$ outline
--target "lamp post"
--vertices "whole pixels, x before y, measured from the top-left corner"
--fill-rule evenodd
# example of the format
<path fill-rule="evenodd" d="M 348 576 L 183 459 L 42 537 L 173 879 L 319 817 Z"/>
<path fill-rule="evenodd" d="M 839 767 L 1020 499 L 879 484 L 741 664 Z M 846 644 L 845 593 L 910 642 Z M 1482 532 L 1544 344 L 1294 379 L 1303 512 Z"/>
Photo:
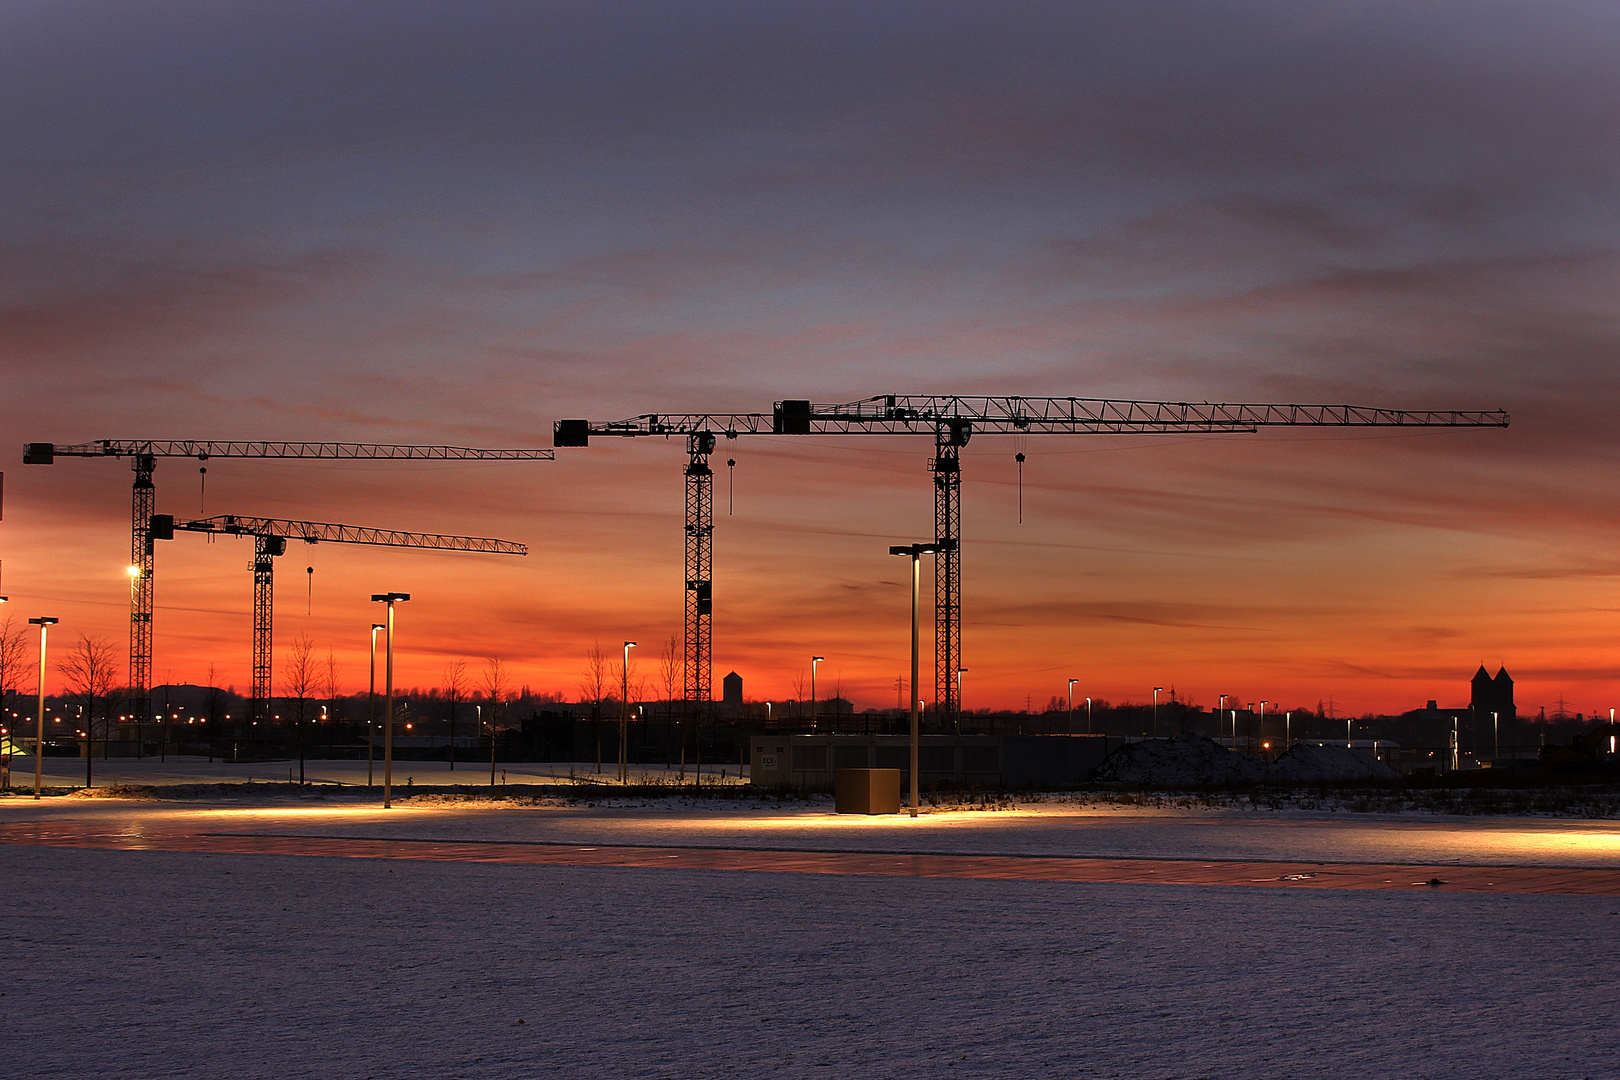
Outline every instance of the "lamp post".
<path fill-rule="evenodd" d="M 374 786 L 374 733 L 376 696 L 375 687 L 376 636 L 378 631 L 386 629 L 385 624 L 372 624 L 370 635 L 370 668 L 368 698 L 368 788 Z"/>
<path fill-rule="evenodd" d="M 1158 694 L 1162 691 L 1163 687 L 1153 687 L 1153 694 L 1152 717 L 1152 737 L 1157 739 L 1157 722 L 1158 700 Z"/>
<path fill-rule="evenodd" d="M 1285 739 L 1284 752 L 1291 748 L 1291 710 L 1285 713 Z"/>
<path fill-rule="evenodd" d="M 964 712 L 961 691 L 962 677 L 968 669 L 959 668 L 955 671 L 957 695 L 956 699 L 957 707 L 955 720 L 956 726 L 956 733 L 960 738 L 961 732 L 961 718 Z"/>
<path fill-rule="evenodd" d="M 385 685 L 386 689 L 384 765 L 384 809 L 391 808 L 391 779 L 393 722 L 394 714 L 393 679 L 395 604 L 411 600 L 410 594 L 393 592 L 372 595 L 371 601 L 386 604 L 386 666 Z"/>
<path fill-rule="evenodd" d="M 912 571 L 911 606 L 910 763 L 910 816 L 916 818 L 919 812 L 920 792 L 919 774 L 920 720 L 918 696 L 920 624 L 919 604 L 921 556 L 954 549 L 954 540 L 891 546 L 888 552 L 893 556 L 910 557 Z"/>
<path fill-rule="evenodd" d="M 1500 759 L 1499 719 L 1499 713 L 1493 710 L 1493 740 L 1494 744 L 1493 755 L 1493 759 Z M 1613 711 L 1611 708 L 1611 723 L 1613 723 Z"/>
<path fill-rule="evenodd" d="M 49 625 L 57 624 L 60 619 L 53 617 L 30 618 L 29 623 L 40 626 L 37 730 L 35 751 L 36 767 L 34 799 L 39 800 L 41 796 L 42 782 L 42 768 L 44 744 L 45 686 L 47 643 L 47 629 Z"/>
<path fill-rule="evenodd" d="M 1222 693 L 1219 697 L 1219 705 L 1217 721 L 1221 718 L 1223 718 L 1225 713 L 1225 705 L 1228 695 Z"/>
<path fill-rule="evenodd" d="M 1088 696 L 1085 699 L 1087 710 L 1087 734 L 1090 735 L 1094 733 L 1092 718 L 1092 698 Z"/>
<path fill-rule="evenodd" d="M 629 650 L 637 646 L 636 642 L 626 640 L 623 644 L 623 658 L 621 670 L 621 713 L 619 729 L 619 779 L 622 786 L 628 783 L 628 757 L 627 752 L 628 712 L 628 658 Z"/>
<path fill-rule="evenodd" d="M 1263 724 L 1266 706 L 1269 700 L 1262 699 L 1260 703 L 1260 711 L 1258 715 L 1258 720 L 1256 738 L 1257 743 L 1263 741 Z"/>
<path fill-rule="evenodd" d="M 814 732 L 817 727 L 817 690 L 816 686 L 817 670 L 817 665 L 826 658 L 814 655 L 811 659 L 811 728 Z"/>
<path fill-rule="evenodd" d="M 494 738 L 494 727 L 492 721 L 491 734 L 491 742 L 492 746 L 491 755 L 491 777 L 490 786 L 493 791 L 494 787 L 495 761 L 495 752 L 493 748 Z M 480 738 L 482 734 L 482 722 L 481 718 L 482 710 L 481 705 L 475 704 L 475 721 L 476 729 Z"/>
<path fill-rule="evenodd" d="M 1067 723 L 1068 733 L 1073 734 L 1073 690 L 1078 681 L 1077 679 L 1071 678 L 1067 680 L 1068 684 L 1068 710 Z"/>

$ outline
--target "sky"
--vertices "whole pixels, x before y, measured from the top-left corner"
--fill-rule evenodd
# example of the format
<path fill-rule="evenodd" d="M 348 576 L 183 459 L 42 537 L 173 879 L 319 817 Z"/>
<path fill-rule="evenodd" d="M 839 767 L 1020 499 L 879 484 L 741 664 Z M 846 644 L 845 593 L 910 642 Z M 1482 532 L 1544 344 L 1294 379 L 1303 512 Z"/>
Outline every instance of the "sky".
<path fill-rule="evenodd" d="M 1274 430 L 1251 436 L 977 436 L 963 452 L 964 698 L 967 708 L 1040 706 L 1055 693 L 1144 702 L 1156 685 L 1210 707 L 1220 695 L 1361 713 L 1463 703 L 1475 667 L 1507 665 L 1523 711 L 1620 706 L 1615 412 L 1620 331 L 1620 7 L 1598 2 L 533 3 L 3 2 L 0 9 L 0 431 L 9 450 L 0 550 L 7 615 L 61 617 L 55 641 L 127 637 L 129 468 L 116 460 L 22 466 L 22 441 L 255 439 L 546 447 L 556 418 L 619 419 L 647 412 L 765 411 L 783 397 L 841 403 L 880 394 L 999 394 L 1509 410 L 1507 431 Z M 160 512 L 258 515 L 511 539 L 530 545 L 526 558 L 297 545 L 278 564 L 277 647 L 306 634 L 363 688 L 372 592 L 412 592 L 400 614 L 398 681 L 430 686 L 456 657 L 500 657 L 521 684 L 575 698 L 589 649 L 640 641 L 639 677 L 656 684 L 658 644 L 681 632 L 683 447 L 663 440 L 601 440 L 547 462 L 475 465 L 209 462 L 163 461 L 155 478 Z M 894 707 L 908 655 L 908 580 L 886 547 L 932 534 L 929 438 L 742 438 L 716 453 L 714 680 L 735 669 L 753 700 L 791 698 L 815 654 L 822 684 L 865 706 Z M 248 683 L 249 543 L 183 536 L 157 551 L 154 681 Z"/>

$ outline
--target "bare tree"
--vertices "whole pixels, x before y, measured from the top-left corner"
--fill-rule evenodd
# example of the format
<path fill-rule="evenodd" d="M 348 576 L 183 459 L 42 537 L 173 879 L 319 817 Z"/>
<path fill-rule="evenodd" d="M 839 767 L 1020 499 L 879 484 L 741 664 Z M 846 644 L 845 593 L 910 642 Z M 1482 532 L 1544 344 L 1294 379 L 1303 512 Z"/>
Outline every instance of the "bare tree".
<path fill-rule="evenodd" d="M 456 709 L 457 703 L 466 700 L 470 692 L 470 686 L 465 659 L 458 658 L 446 667 L 444 693 L 448 708 L 449 748 L 449 769 L 454 772 L 455 764 L 455 729 Z"/>
<path fill-rule="evenodd" d="M 626 648 L 617 658 L 620 662 L 614 666 L 618 667 L 617 678 L 613 681 L 621 696 L 626 699 L 622 704 L 627 709 L 633 692 L 640 684 L 636 676 L 637 670 L 637 665 L 633 654 Z"/>
<path fill-rule="evenodd" d="M 81 634 L 75 648 L 58 666 L 67 681 L 68 696 L 84 710 L 86 751 L 86 787 L 91 786 L 93 778 L 91 745 L 93 741 L 97 714 L 109 701 L 116 679 L 116 652 L 110 641 Z M 102 726 L 105 740 L 108 735 L 105 717 Z M 104 757 L 107 751 L 104 744 Z"/>
<path fill-rule="evenodd" d="M 19 679 L 25 674 L 28 666 L 25 659 L 28 641 L 26 626 L 14 626 L 14 619 L 8 615 L 0 625 L 0 714 L 8 714 L 16 698 Z"/>
<path fill-rule="evenodd" d="M 582 700 L 591 702 L 598 711 L 602 702 L 609 692 L 609 662 L 606 654 L 597 641 L 587 654 L 586 663 L 579 686 Z"/>
<path fill-rule="evenodd" d="M 491 729 L 493 733 L 498 709 L 510 694 L 510 684 L 501 659 L 492 657 L 486 659 L 481 688 L 491 710 Z"/>
<path fill-rule="evenodd" d="M 679 640 L 672 634 L 664 644 L 659 655 L 658 684 L 663 696 L 668 714 L 672 715 L 677 697 L 683 688 L 683 657 Z"/>
<path fill-rule="evenodd" d="M 803 669 L 793 678 L 791 684 L 794 694 L 795 715 L 802 717 L 808 716 L 808 707 L 807 703 L 809 680 Z"/>
<path fill-rule="evenodd" d="M 306 635 L 301 635 L 292 642 L 283 672 L 288 696 L 294 702 L 295 724 L 298 734 L 300 784 L 304 784 L 305 762 L 305 718 L 310 700 L 319 693 L 321 677 L 318 664 L 315 658 L 313 641 Z"/>

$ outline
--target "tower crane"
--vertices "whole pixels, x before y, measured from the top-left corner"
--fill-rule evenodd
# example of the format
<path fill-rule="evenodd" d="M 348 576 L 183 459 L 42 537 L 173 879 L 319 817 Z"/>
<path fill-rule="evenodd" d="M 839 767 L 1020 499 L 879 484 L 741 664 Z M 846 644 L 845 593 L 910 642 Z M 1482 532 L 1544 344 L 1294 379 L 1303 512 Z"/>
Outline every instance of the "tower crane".
<path fill-rule="evenodd" d="M 551 460 L 555 453 L 548 449 L 480 449 L 445 446 L 392 445 L 330 442 L 100 440 L 71 446 L 40 442 L 24 443 L 23 464 L 50 465 L 58 458 L 128 458 L 134 473 L 132 499 L 129 692 L 132 716 L 145 716 L 149 711 L 153 634 L 154 552 L 148 525 L 155 511 L 154 473 L 158 458 L 335 459 L 402 461 Z"/>
<path fill-rule="evenodd" d="M 1347 405 L 1198 403 L 1046 397 L 927 395 L 883 395 L 842 404 L 818 404 L 802 398 L 776 401 L 771 413 L 649 414 L 597 425 L 588 420 L 561 420 L 554 427 L 554 447 L 586 447 L 591 437 L 685 436 L 688 455 L 686 474 L 685 691 L 688 704 L 699 708 L 710 700 L 712 596 L 712 476 L 707 463 L 719 437 L 733 439 L 747 435 L 934 435 L 935 453 L 930 465 L 935 487 L 935 693 L 939 718 L 947 724 L 960 711 L 957 671 L 961 670 L 960 452 L 974 432 L 1028 434 L 1120 434 L 1133 435 L 1207 433 L 1253 434 L 1266 427 L 1508 427 L 1506 411 L 1403 410 Z"/>
<path fill-rule="evenodd" d="M 495 539 L 417 533 L 326 523 L 228 515 L 190 521 L 177 521 L 172 515 L 153 515 L 146 530 L 153 540 L 172 540 L 177 531 L 254 537 L 255 555 L 249 567 L 253 575 L 253 642 L 251 720 L 268 722 L 271 693 L 273 634 L 273 559 L 285 553 L 288 540 L 297 539 L 309 544 L 337 543 L 505 554 L 527 555 L 526 545 Z"/>

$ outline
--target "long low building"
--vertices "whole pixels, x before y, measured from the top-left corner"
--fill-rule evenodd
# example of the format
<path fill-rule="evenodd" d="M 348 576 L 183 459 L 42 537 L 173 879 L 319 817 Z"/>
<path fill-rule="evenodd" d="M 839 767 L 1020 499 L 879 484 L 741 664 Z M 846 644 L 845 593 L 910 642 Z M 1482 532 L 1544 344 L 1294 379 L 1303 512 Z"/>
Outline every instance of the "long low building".
<path fill-rule="evenodd" d="M 1110 752 L 1131 739 L 1093 735 L 979 736 L 924 735 L 919 744 L 919 781 L 924 788 L 943 786 L 999 788 L 1066 788 L 1085 782 Z M 749 737 L 749 781 L 757 786 L 812 791 L 832 791 L 836 770 L 854 768 L 899 769 L 904 775 L 910 772 L 910 740 L 906 735 L 768 734 Z"/>

